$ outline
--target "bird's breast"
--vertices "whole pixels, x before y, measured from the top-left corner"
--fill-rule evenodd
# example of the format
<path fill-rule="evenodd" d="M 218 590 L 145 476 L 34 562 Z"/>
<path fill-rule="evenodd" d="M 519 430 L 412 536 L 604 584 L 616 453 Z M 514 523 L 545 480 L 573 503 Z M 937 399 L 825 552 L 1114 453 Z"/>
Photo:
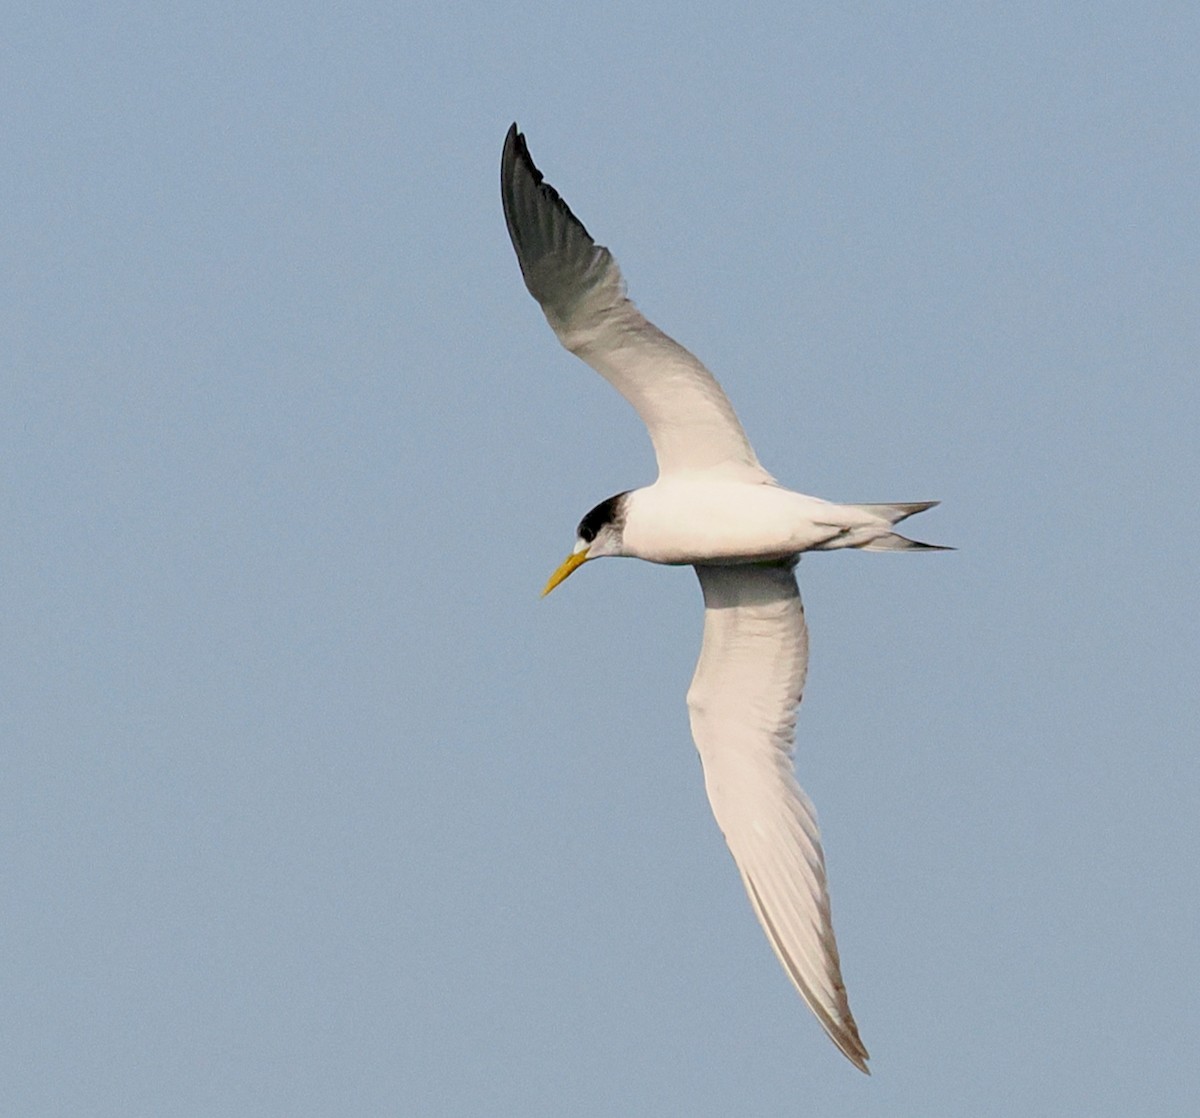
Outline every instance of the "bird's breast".
<path fill-rule="evenodd" d="M 771 484 L 694 480 L 661 481 L 630 494 L 623 534 L 623 553 L 657 563 L 671 564 L 752 562 L 788 557 L 818 545 L 837 532 L 836 522 L 839 506 Z"/>

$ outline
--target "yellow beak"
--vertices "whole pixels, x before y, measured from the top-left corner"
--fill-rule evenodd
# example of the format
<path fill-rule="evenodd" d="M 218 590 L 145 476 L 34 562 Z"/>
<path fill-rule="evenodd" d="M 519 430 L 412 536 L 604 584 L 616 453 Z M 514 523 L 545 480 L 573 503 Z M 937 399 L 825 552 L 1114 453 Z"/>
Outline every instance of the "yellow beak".
<path fill-rule="evenodd" d="M 588 551 L 586 548 L 568 556 L 551 576 L 542 592 L 542 597 L 546 596 L 569 576 L 588 559 Z"/>

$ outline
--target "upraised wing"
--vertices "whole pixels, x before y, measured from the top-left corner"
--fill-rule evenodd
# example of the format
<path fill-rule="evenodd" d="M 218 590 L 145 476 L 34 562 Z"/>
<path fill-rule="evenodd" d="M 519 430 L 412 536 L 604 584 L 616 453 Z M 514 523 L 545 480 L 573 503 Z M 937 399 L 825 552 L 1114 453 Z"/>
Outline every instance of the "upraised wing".
<path fill-rule="evenodd" d="M 772 480 L 757 460 L 729 400 L 711 373 L 691 354 L 648 321 L 625 295 L 625 283 L 609 250 L 597 244 L 531 160 L 525 139 L 514 124 L 508 132 L 502 157 L 501 190 L 506 221 L 525 282 L 562 344 L 602 374 L 633 406 L 649 430 L 661 474 L 687 470 L 718 470 L 750 480 Z"/>
<path fill-rule="evenodd" d="M 794 778 L 792 760 L 796 712 L 806 676 L 808 653 L 807 627 L 796 581 L 790 566 L 737 566 L 696 566 L 706 606 L 702 651 L 688 697 L 692 734 L 701 756 L 708 795 L 715 816 L 739 870 L 756 913 L 782 965 L 832 1040 L 857 1067 L 867 1073 L 867 1056 L 847 1001 L 831 919 L 822 849 L 814 809 Z"/>

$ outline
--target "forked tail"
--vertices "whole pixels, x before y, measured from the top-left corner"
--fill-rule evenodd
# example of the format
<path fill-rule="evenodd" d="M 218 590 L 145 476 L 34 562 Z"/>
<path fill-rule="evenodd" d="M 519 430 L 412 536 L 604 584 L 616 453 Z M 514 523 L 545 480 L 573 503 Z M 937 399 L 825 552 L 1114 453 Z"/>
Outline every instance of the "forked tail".
<path fill-rule="evenodd" d="M 879 517 L 894 525 L 907 518 L 937 506 L 941 502 L 935 501 L 887 504 L 860 504 L 851 506 Z M 861 546 L 860 550 L 871 551 L 931 551 L 956 550 L 951 547 L 929 544 L 909 539 L 894 532 L 876 538 Z"/>

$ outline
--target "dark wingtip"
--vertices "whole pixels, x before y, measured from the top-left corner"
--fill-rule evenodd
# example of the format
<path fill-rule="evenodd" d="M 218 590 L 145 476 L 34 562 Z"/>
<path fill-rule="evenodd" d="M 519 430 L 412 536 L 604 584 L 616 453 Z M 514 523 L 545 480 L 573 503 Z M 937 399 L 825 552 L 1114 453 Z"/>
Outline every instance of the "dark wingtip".
<path fill-rule="evenodd" d="M 542 176 L 533 165 L 528 150 L 525 138 L 519 129 L 518 124 L 514 121 L 507 132 L 503 149 L 501 170 L 502 174 L 502 181 L 506 178 L 511 177 L 511 171 L 519 159 L 531 169 L 538 180 Z"/>
<path fill-rule="evenodd" d="M 541 186 L 545 178 L 533 161 L 528 148 L 525 136 L 520 131 L 517 123 L 513 122 L 506 135 L 502 156 L 501 171 L 502 190 L 508 191 L 512 188 L 515 171 L 518 165 L 532 178 L 535 186 Z"/>
<path fill-rule="evenodd" d="M 534 193 L 541 195 L 550 206 L 561 211 L 570 223 L 576 226 L 590 242 L 595 243 L 584 225 L 572 211 L 555 188 L 545 180 L 543 174 L 533 161 L 524 135 L 519 129 L 517 123 L 513 121 L 506 136 L 501 163 L 501 195 L 508 228 L 519 257 L 521 256 L 517 228 L 516 211 L 527 188 L 518 183 L 519 178 L 526 177 L 530 180 Z"/>

